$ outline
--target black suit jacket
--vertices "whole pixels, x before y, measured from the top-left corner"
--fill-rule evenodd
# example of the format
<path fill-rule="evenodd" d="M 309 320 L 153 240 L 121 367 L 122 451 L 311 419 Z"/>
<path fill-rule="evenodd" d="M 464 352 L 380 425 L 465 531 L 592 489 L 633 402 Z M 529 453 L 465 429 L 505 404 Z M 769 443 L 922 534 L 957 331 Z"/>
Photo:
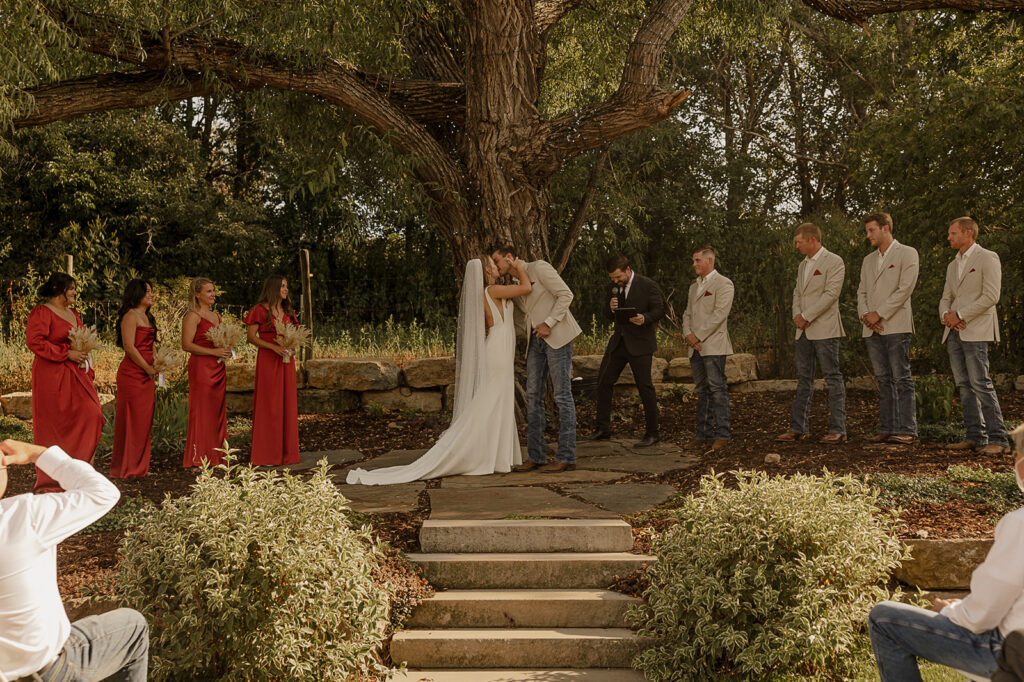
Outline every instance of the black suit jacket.
<path fill-rule="evenodd" d="M 661 290 L 653 280 L 634 272 L 627 299 L 619 301 L 619 307 L 636 307 L 639 313 L 644 315 L 644 324 L 637 326 L 630 322 L 616 322 L 614 332 L 608 346 L 608 351 L 612 350 L 619 341 L 625 343 L 627 353 L 632 356 L 653 355 L 657 348 L 657 326 L 664 313 L 664 300 Z M 610 300 L 619 288 L 609 282 L 604 310 L 606 318 L 615 321 L 615 315 L 610 307 Z"/>

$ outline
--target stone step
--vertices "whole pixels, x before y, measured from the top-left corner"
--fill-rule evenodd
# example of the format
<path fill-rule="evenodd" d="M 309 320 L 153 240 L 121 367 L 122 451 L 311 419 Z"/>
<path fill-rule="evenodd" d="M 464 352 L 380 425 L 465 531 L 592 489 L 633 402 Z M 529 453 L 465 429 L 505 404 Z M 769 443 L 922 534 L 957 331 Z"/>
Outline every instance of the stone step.
<path fill-rule="evenodd" d="M 410 668 L 547 668 L 582 668 L 597 667 L 628 668 L 633 657 L 643 649 L 644 641 L 631 630 L 620 628 L 566 628 L 562 629 L 464 629 L 442 630 L 406 630 L 395 633 L 390 647 L 392 662 L 406 662 Z"/>
<path fill-rule="evenodd" d="M 417 606 L 406 626 L 410 628 L 481 628 L 526 627 L 539 628 L 574 627 L 627 628 L 625 613 L 630 606 L 641 603 L 639 599 L 613 591 L 594 589 L 575 589 L 571 590 L 453 590 L 437 593 Z"/>
<path fill-rule="evenodd" d="M 420 543 L 423 552 L 434 553 L 537 552 L 625 552 L 633 548 L 632 528 L 621 519 L 546 519 L 541 520 L 425 520 L 420 532 Z"/>
<path fill-rule="evenodd" d="M 422 568 L 424 578 L 434 587 L 444 589 L 498 589 L 607 588 L 619 577 L 623 577 L 647 564 L 657 561 L 655 556 L 624 553 L 412 553 L 406 557 Z"/>
<path fill-rule="evenodd" d="M 516 670 L 481 670 L 408 670 L 391 678 L 392 682 L 539 682 L 543 681 L 558 682 L 646 682 L 647 678 L 637 671 L 628 669 Z"/>

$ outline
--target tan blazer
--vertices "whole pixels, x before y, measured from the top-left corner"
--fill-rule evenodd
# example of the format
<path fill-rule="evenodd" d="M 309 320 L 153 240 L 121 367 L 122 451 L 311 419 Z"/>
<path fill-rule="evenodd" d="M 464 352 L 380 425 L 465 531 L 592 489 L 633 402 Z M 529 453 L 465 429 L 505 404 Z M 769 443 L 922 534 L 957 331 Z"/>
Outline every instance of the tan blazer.
<path fill-rule="evenodd" d="M 516 310 L 515 318 L 517 331 L 521 336 L 528 338 L 534 328 L 541 323 L 546 323 L 551 329 L 551 333 L 546 340 L 551 347 L 556 349 L 565 346 L 581 333 L 581 329 L 568 308 L 573 299 L 573 293 L 551 265 L 544 261 L 535 261 L 526 264 L 525 268 L 533 286 L 531 293 L 526 296 L 514 299 Z"/>
<path fill-rule="evenodd" d="M 845 276 L 845 265 L 841 257 L 826 250 L 813 263 L 806 258 L 800 263 L 793 295 L 792 316 L 802 315 L 810 324 L 806 330 L 796 329 L 796 338 L 799 339 L 804 332 L 809 340 L 820 340 L 840 337 L 845 335 L 839 311 L 839 299 Z M 809 267 L 815 268 L 805 280 L 805 271 Z"/>
<path fill-rule="evenodd" d="M 915 248 L 892 241 L 884 262 L 880 268 L 881 255 L 876 248 L 863 259 L 858 292 L 858 313 L 860 317 L 870 312 L 875 312 L 881 316 L 882 335 L 911 333 L 915 330 L 912 312 L 911 299 L 919 274 L 919 255 Z M 862 323 L 862 337 L 870 337 L 874 332 Z"/>
<path fill-rule="evenodd" d="M 698 280 L 689 287 L 687 304 L 683 317 L 683 335 L 695 334 L 702 346 L 701 356 L 730 355 L 734 353 L 727 327 L 727 323 L 734 297 L 734 286 L 732 281 L 720 273 L 716 273 L 709 283 L 706 292 L 698 297 Z M 690 347 L 688 357 L 693 355 L 694 350 Z"/>
<path fill-rule="evenodd" d="M 947 311 L 954 311 L 968 324 L 960 334 L 962 341 L 977 342 L 991 342 L 1000 340 L 996 305 L 1001 295 L 1001 264 L 998 254 L 978 246 L 965 263 L 963 278 L 959 278 L 956 260 L 951 261 L 947 269 L 945 284 L 939 307 L 940 318 Z M 944 326 L 943 343 L 948 336 L 950 329 Z"/>

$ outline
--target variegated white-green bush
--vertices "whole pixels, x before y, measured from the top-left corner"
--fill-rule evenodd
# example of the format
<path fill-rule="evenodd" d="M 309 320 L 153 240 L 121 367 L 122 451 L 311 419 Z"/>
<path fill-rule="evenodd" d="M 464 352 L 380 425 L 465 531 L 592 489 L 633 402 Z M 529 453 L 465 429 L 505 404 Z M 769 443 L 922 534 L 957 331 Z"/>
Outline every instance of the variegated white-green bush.
<path fill-rule="evenodd" d="M 353 529 L 348 521 L 347 502 L 321 468 L 309 479 L 232 466 L 203 471 L 190 495 L 164 501 L 162 508 L 143 511 L 136 526 L 126 534 L 115 589 L 123 604 L 143 612 L 151 626 L 151 678 L 158 680 L 348 680 L 385 671 L 374 652 L 387 636 L 390 590 L 374 582 L 372 574 L 382 556 L 365 529 Z"/>
<path fill-rule="evenodd" d="M 651 584 L 644 594 L 647 603 L 629 614 L 642 636 L 652 638 L 654 645 L 636 658 L 633 664 L 653 681 L 713 680 L 838 679 L 865 643 L 865 620 L 871 605 L 890 596 L 882 586 L 893 568 L 906 555 L 906 549 L 895 533 L 895 516 L 877 511 L 871 490 L 851 477 L 823 476 L 770 477 L 763 473 L 737 472 L 738 488 L 727 488 L 720 475 L 703 477 L 699 494 L 693 495 L 674 514 L 676 524 L 654 542 L 653 549 L 659 560 L 648 569 Z"/>

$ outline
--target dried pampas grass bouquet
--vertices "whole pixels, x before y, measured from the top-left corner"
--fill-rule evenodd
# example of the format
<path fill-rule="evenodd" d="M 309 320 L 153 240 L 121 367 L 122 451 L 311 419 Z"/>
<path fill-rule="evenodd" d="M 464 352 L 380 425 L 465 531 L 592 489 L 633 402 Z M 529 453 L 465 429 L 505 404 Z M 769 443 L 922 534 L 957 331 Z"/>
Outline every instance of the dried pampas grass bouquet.
<path fill-rule="evenodd" d="M 206 337 L 215 347 L 219 348 L 230 349 L 232 359 L 236 359 L 234 348 L 245 336 L 245 331 L 239 327 L 222 322 L 213 326 L 206 332 Z M 223 358 L 219 358 L 217 362 L 223 362 Z"/>
<path fill-rule="evenodd" d="M 289 355 L 281 360 L 284 363 L 289 363 L 294 355 L 296 350 L 308 344 L 311 336 L 309 329 L 301 324 L 296 325 L 286 322 L 275 321 L 275 329 L 277 333 L 276 342 L 281 346 L 290 351 Z"/>
<path fill-rule="evenodd" d="M 78 351 L 86 354 L 86 357 L 79 363 L 79 367 L 89 371 L 93 365 L 90 353 L 101 346 L 101 342 L 97 332 L 95 326 L 86 326 L 82 325 L 73 327 L 69 333 L 70 346 L 72 350 Z"/>

